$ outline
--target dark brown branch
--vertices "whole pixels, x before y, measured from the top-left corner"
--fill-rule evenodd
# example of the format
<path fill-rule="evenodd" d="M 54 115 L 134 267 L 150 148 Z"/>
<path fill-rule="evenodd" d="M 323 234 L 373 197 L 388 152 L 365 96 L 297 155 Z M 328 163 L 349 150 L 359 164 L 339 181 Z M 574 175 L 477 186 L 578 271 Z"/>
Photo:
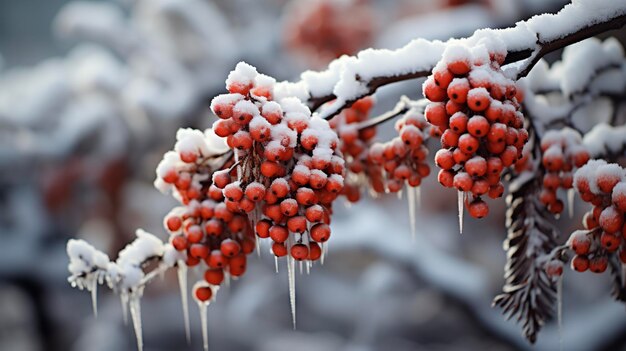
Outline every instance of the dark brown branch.
<path fill-rule="evenodd" d="M 534 66 L 542 57 L 551 52 L 607 31 L 623 27 L 626 23 L 626 13 L 604 21 L 592 24 L 558 39 L 550 41 L 545 41 L 538 35 L 536 46 L 529 48 L 525 48 L 508 52 L 504 65 L 526 60 L 526 61 L 520 68 L 518 78 L 526 76 Z M 339 106 L 335 106 L 327 113 L 322 116 L 329 120 L 343 109 L 349 107 L 357 100 L 373 94 L 379 88 L 386 85 L 402 81 L 429 76 L 433 67 L 431 67 L 427 70 L 423 70 L 392 76 L 381 76 L 371 78 L 366 84 L 368 88 L 367 92 L 352 100 L 344 102 Z M 308 103 L 312 110 L 316 110 L 325 103 L 336 99 L 335 94 L 330 94 L 319 96 L 310 96 Z"/>
<path fill-rule="evenodd" d="M 562 38 L 551 41 L 544 41 L 540 36 L 541 33 L 538 33 L 539 37 L 537 43 L 539 50 L 532 53 L 527 64 L 526 63 L 517 75 L 518 79 L 527 75 L 537 62 L 548 53 L 558 50 L 573 44 L 597 35 L 612 30 L 622 28 L 626 23 L 626 14 L 619 16 L 611 19 L 605 22 L 596 23 L 583 28 Z"/>
<path fill-rule="evenodd" d="M 421 104 L 425 107 L 424 100 L 414 101 L 410 100 L 407 96 L 402 96 L 400 100 L 394 108 L 394 109 L 376 117 L 369 119 L 358 124 L 357 129 L 361 130 L 376 126 L 394 118 L 407 112 L 411 109 L 417 107 Z"/>

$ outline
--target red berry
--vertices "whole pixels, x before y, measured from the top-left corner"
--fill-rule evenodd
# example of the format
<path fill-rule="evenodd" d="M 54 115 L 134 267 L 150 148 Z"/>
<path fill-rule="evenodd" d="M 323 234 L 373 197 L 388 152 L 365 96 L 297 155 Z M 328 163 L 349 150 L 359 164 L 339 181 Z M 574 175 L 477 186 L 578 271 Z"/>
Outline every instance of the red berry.
<path fill-rule="evenodd" d="M 279 225 L 275 225 L 270 228 L 269 233 L 271 239 L 275 242 L 282 243 L 286 241 L 289 235 L 289 233 L 287 229 L 283 226 Z"/>
<path fill-rule="evenodd" d="M 209 269 L 205 271 L 204 277 L 206 281 L 210 284 L 215 285 L 220 285 L 222 282 L 224 278 L 224 273 L 222 269 Z"/>
<path fill-rule="evenodd" d="M 241 247 L 239 243 L 237 241 L 230 239 L 225 239 L 220 245 L 220 250 L 224 256 L 228 257 L 232 257 L 236 255 L 241 251 Z"/>
<path fill-rule="evenodd" d="M 195 297 L 200 301 L 204 302 L 210 300 L 213 294 L 213 293 L 210 287 L 197 287 L 195 291 Z"/>
<path fill-rule="evenodd" d="M 186 250 L 188 246 L 188 242 L 184 235 L 177 235 L 173 236 L 171 241 L 172 245 L 177 251 L 181 251 Z"/>
<path fill-rule="evenodd" d="M 488 205 L 482 200 L 480 199 L 475 199 L 475 200 L 471 202 L 468 208 L 468 211 L 471 216 L 475 218 L 482 218 L 488 215 L 489 211 Z"/>
<path fill-rule="evenodd" d="M 208 256 L 207 263 L 210 268 L 221 268 L 225 267 L 228 263 L 228 258 L 225 257 L 220 250 L 212 250 Z"/>
<path fill-rule="evenodd" d="M 274 242 L 272 245 L 272 252 L 273 252 L 275 256 L 280 257 L 286 256 L 288 252 L 287 253 L 287 248 L 285 244 L 284 243 L 280 243 Z"/>
<path fill-rule="evenodd" d="M 590 263 L 588 258 L 584 255 L 577 255 L 572 259 L 571 264 L 572 269 L 573 269 L 578 272 L 583 272 L 590 268 L 589 267 Z"/>
<path fill-rule="evenodd" d="M 589 270 L 595 273 L 601 273 L 605 272 L 608 266 L 608 260 L 606 256 L 596 256 L 589 260 Z"/>
<path fill-rule="evenodd" d="M 310 232 L 311 238 L 312 239 L 317 242 L 324 242 L 328 240 L 330 236 L 330 227 L 326 224 L 322 223 L 318 223 L 312 227 Z"/>
<path fill-rule="evenodd" d="M 291 255 L 295 260 L 300 261 L 307 259 L 309 255 L 309 250 L 307 246 L 303 244 L 296 244 L 291 247 Z"/>

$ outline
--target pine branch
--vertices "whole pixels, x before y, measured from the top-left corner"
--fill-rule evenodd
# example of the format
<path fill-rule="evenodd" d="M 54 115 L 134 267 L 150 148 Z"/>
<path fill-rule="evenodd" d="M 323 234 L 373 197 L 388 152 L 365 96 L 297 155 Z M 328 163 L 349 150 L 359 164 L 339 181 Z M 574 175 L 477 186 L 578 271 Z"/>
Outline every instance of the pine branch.
<path fill-rule="evenodd" d="M 335 75 L 336 81 L 322 89 L 315 92 L 309 92 L 307 103 L 312 110 L 316 110 L 327 102 L 337 99 L 338 101 L 326 110 L 321 112 L 321 116 L 328 119 L 333 117 L 345 108 L 349 107 L 356 101 L 366 96 L 372 95 L 379 87 L 398 82 L 428 76 L 436 64 L 448 43 L 422 41 L 408 44 L 405 48 L 386 52 L 386 64 L 390 67 L 402 67 L 401 71 L 396 74 L 375 75 L 367 78 L 355 71 L 349 78 L 359 82 L 364 88 L 361 92 L 348 98 L 339 97 L 334 94 L 334 87 L 341 83 L 344 78 L 342 74 Z M 556 38 L 538 32 L 534 33 L 535 40 L 525 40 L 520 45 L 518 36 L 520 32 L 528 31 L 528 21 L 523 21 L 508 29 L 498 31 L 491 29 L 482 30 L 472 36 L 461 41 L 471 42 L 479 36 L 492 35 L 511 45 L 517 46 L 509 48 L 505 65 L 523 61 L 517 68 L 517 79 L 526 76 L 538 61 L 546 54 L 612 29 L 618 29 L 626 25 L 626 5 L 622 11 L 618 11 L 605 18 L 591 18 L 586 26 L 570 28 L 567 26 L 572 19 L 565 15 L 540 15 L 551 16 L 555 26 L 564 26 L 564 31 L 571 30 Z M 430 59 L 416 58 L 420 63 L 410 69 L 406 69 L 406 63 L 400 61 L 406 58 L 401 55 L 393 56 L 402 50 L 407 48 L 412 44 L 419 45 L 431 52 Z M 353 66 L 366 60 L 367 52 L 363 52 L 345 63 Z M 308 72 L 309 76 L 323 76 L 327 72 Z M 306 82 L 292 83 L 296 85 L 303 83 L 306 87 Z"/>
<path fill-rule="evenodd" d="M 556 298 L 556 285 L 547 275 L 544 270 L 545 257 L 550 254 L 556 246 L 557 233 L 543 206 L 537 202 L 537 195 L 540 189 L 539 178 L 528 172 L 517 177 L 510 185 L 510 194 L 507 198 L 507 221 L 508 235 L 503 247 L 507 252 L 507 260 L 505 268 L 505 284 L 503 288 L 503 293 L 495 297 L 493 305 L 501 308 L 508 319 L 515 316 L 522 325 L 524 336 L 532 343 L 536 342 L 537 335 L 546 321 L 553 317 Z"/>
<path fill-rule="evenodd" d="M 617 254 L 610 254 L 609 257 L 609 271 L 612 281 L 612 290 L 611 294 L 617 301 L 626 302 L 626 284 L 622 271 L 622 265 Z"/>

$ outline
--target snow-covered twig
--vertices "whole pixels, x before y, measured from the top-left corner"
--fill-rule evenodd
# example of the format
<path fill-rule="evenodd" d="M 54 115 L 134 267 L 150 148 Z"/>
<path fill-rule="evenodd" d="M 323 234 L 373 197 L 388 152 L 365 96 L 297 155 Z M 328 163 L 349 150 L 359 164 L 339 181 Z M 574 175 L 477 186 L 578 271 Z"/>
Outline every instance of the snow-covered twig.
<path fill-rule="evenodd" d="M 316 110 L 329 101 L 337 99 L 335 103 L 320 112 L 323 118 L 330 118 L 359 99 L 372 94 L 380 87 L 396 82 L 428 76 L 440 58 L 445 48 L 451 43 L 459 43 L 474 47 L 482 44 L 488 47 L 502 45 L 507 53 L 505 65 L 511 64 L 513 70 L 510 74 L 519 78 L 525 76 L 536 63 L 546 54 L 608 30 L 622 27 L 626 22 L 626 5 L 610 0 L 578 0 L 566 6 L 556 14 L 543 14 L 518 23 L 514 26 L 503 30 L 485 29 L 476 31 L 472 36 L 464 39 L 452 39 L 446 42 L 416 39 L 398 50 L 379 50 L 369 49 L 362 51 L 355 56 L 344 56 L 330 63 L 328 70 L 318 72 L 308 71 L 303 73 L 299 82 L 294 83 L 284 82 L 278 85 L 283 94 L 296 95 L 307 102 L 311 109 Z M 512 63 L 523 61 L 521 65 Z"/>

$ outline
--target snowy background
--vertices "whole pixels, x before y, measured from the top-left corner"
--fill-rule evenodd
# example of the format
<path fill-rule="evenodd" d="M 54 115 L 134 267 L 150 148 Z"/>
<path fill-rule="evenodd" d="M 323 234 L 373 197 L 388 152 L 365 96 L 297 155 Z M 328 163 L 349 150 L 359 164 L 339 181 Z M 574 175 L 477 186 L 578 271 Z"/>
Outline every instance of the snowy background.
<path fill-rule="evenodd" d="M 207 108 L 211 97 L 223 92 L 225 75 L 242 59 L 280 80 L 293 80 L 306 68 L 323 68 L 329 58 L 327 49 L 354 50 L 365 47 L 398 48 L 414 38 L 439 39 L 467 36 L 477 28 L 507 26 L 541 12 L 558 10 L 565 1 L 554 0 L 454 1 L 450 0 L 392 1 L 334 1 L 371 21 L 332 21 L 311 15 L 319 0 L 220 0 L 18 1 L 0 0 L 0 265 L 0 350 L 135 350 L 133 328 L 124 325 L 118 297 L 102 290 L 99 317 L 93 318 L 89 295 L 68 286 L 65 241 L 78 236 L 113 255 L 130 240 L 138 226 L 165 237 L 161 219 L 175 203 L 152 187 L 155 167 L 164 152 L 172 147 L 177 127 L 207 128 L 213 119 Z M 219 293 L 218 301 L 209 308 L 209 342 L 212 350 L 498 350 L 530 349 L 513 322 L 504 322 L 498 310 L 490 308 L 491 300 L 501 290 L 503 270 L 504 200 L 494 203 L 490 217 L 479 222 L 467 218 L 463 236 L 458 235 L 456 220 L 456 193 L 440 188 L 432 175 L 423 185 L 416 240 L 411 240 L 407 202 L 392 196 L 364 200 L 348 209 L 340 203 L 334 216 L 329 255 L 323 267 L 315 266 L 310 275 L 297 275 L 298 331 L 291 331 L 286 267 L 284 261 L 278 276 L 266 246 L 260 258 L 253 256 L 244 277 Z M 574 273 L 566 272 L 562 337 L 564 350 L 626 349 L 624 307 L 610 301 L 608 277 Z M 150 285 L 142 302 L 145 350 L 200 350 L 199 319 L 192 309 L 192 346 L 186 347 L 175 273 Z M 401 93 L 417 99 L 422 82 L 412 81 L 379 90 L 375 115 L 393 107 Z M 559 330 L 550 323 L 539 337 L 537 350 L 558 350 Z M 305 33 L 305 38 L 326 47 L 309 48 L 293 36 L 307 17 L 307 28 L 323 28 L 323 34 Z M 567 234 L 579 226 L 563 216 L 561 227 Z M 382 127 L 379 134 L 383 139 L 392 133 L 391 124 Z M 580 218 L 586 208 L 578 203 L 576 217 Z M 625 30 L 612 33 L 624 43 Z"/>

